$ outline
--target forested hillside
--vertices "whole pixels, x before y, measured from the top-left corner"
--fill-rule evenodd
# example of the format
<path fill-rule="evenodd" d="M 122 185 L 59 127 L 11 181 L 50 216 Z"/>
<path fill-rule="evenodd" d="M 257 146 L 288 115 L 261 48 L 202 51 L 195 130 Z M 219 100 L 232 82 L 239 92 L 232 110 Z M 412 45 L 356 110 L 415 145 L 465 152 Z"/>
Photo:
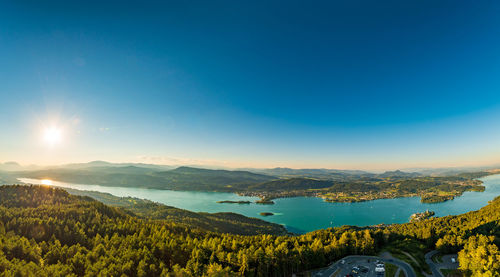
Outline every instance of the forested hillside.
<path fill-rule="evenodd" d="M 166 220 L 153 220 L 141 219 L 87 197 L 71 196 L 64 190 L 38 186 L 2 186 L 0 190 L 0 272 L 7 276 L 15 275 L 22 276 L 93 276 L 99 274 L 109 276 L 284 276 L 323 266 L 348 254 L 375 254 L 381 249 L 389 245 L 412 242 L 417 245 L 422 245 L 424 250 L 437 247 L 446 251 L 455 251 L 466 247 L 459 255 L 462 268 L 474 275 L 497 276 L 500 268 L 498 250 L 500 203 L 498 198 L 481 210 L 462 215 L 431 219 L 422 222 L 363 229 L 353 227 L 333 228 L 318 231 L 299 236 L 279 236 L 267 235 L 245 236 L 208 232 Z"/>
<path fill-rule="evenodd" d="M 129 197 L 118 197 L 110 194 L 93 191 L 85 191 L 68 188 L 61 188 L 73 195 L 88 196 L 110 206 L 122 208 L 141 218 L 148 219 L 162 219 L 178 223 L 181 223 L 208 231 L 245 235 L 267 234 L 282 235 L 288 233 L 285 228 L 281 225 L 254 218 L 250 218 L 239 214 L 226 212 L 222 213 L 212 213 L 194 212 L 165 205 L 148 200 Z"/>
<path fill-rule="evenodd" d="M 388 198 L 420 196 L 423 202 L 433 203 L 452 199 L 466 191 L 481 191 L 485 189 L 477 178 L 498 172 L 493 170 L 468 173 L 461 173 L 450 176 L 424 176 L 414 172 L 390 171 L 379 174 L 370 173 L 359 171 L 344 171 L 319 169 L 299 170 L 291 170 L 287 169 L 263 171 L 283 174 L 274 176 L 244 171 L 218 170 L 188 167 L 180 167 L 169 170 L 165 170 L 155 167 L 145 167 L 132 165 L 122 166 L 93 166 L 83 167 L 79 165 L 59 168 L 31 171 L 10 172 L 10 177 L 22 177 L 44 179 L 83 184 L 96 184 L 106 186 L 114 186 L 193 191 L 208 191 L 231 192 L 268 199 L 284 197 L 305 196 L 320 197 L 329 202 L 352 202 Z"/>
<path fill-rule="evenodd" d="M 277 178 L 268 175 L 258 174 L 244 171 L 215 170 L 187 167 L 180 167 L 170 170 L 160 170 L 147 167 L 130 166 L 118 167 L 117 166 L 74 168 L 57 168 L 32 171 L 11 172 L 11 176 L 41 179 L 48 179 L 72 183 L 89 184 L 97 184 L 107 186 L 139 187 L 155 189 L 188 190 L 223 191 L 235 191 L 235 187 L 245 187 L 249 185 L 265 182 Z"/>

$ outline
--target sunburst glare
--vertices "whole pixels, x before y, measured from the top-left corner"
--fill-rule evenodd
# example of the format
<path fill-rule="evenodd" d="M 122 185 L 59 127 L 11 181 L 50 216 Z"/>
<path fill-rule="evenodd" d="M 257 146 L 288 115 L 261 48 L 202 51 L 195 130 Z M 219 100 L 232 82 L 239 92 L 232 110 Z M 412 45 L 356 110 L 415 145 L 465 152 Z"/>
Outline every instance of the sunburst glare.
<path fill-rule="evenodd" d="M 41 179 L 41 184 L 50 186 L 51 184 L 52 186 L 52 180 L 47 179 L 43 179 L 42 181 Z"/>
<path fill-rule="evenodd" d="M 47 143 L 51 146 L 57 145 L 57 144 L 61 143 L 62 139 L 62 131 L 60 128 L 54 127 L 49 127 L 44 130 L 44 135 L 43 137 L 45 142 Z"/>

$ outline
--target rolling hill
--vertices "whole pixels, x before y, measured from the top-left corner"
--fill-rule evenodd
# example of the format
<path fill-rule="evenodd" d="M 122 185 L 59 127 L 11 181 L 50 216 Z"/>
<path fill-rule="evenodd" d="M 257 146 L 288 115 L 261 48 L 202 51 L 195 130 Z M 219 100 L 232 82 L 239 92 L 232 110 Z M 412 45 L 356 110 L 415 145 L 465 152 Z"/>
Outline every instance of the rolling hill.
<path fill-rule="evenodd" d="M 11 172 L 11 176 L 41 179 L 49 179 L 66 182 L 84 184 L 97 184 L 107 186 L 139 187 L 157 189 L 188 190 L 227 191 L 233 191 L 235 187 L 239 188 L 276 179 L 276 177 L 244 171 L 217 170 L 187 167 L 181 167 L 170 170 L 162 171 L 145 167 L 133 166 L 132 165 L 119 167 L 113 166 L 97 166 L 82 168 L 56 168 L 33 171 L 25 171 Z"/>

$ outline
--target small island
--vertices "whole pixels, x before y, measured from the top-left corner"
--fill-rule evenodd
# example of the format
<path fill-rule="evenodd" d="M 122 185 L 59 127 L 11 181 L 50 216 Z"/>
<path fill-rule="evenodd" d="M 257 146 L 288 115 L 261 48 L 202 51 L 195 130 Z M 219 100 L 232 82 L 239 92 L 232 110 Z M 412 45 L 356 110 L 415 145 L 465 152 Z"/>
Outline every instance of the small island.
<path fill-rule="evenodd" d="M 274 215 L 274 213 L 268 212 L 261 212 L 260 215 L 263 216 L 270 216 Z"/>
<path fill-rule="evenodd" d="M 222 201 L 218 201 L 215 203 L 223 203 L 238 204 L 249 204 L 252 202 L 248 201 L 236 201 L 228 200 L 224 200 Z"/>
<path fill-rule="evenodd" d="M 254 202 L 257 204 L 268 205 L 272 205 L 276 203 L 269 198 L 263 198 Z"/>
<path fill-rule="evenodd" d="M 432 217 L 436 214 L 435 213 L 434 211 L 428 211 L 427 209 L 427 211 L 420 213 L 416 213 L 411 215 L 410 220 L 410 222 L 418 222 Z"/>

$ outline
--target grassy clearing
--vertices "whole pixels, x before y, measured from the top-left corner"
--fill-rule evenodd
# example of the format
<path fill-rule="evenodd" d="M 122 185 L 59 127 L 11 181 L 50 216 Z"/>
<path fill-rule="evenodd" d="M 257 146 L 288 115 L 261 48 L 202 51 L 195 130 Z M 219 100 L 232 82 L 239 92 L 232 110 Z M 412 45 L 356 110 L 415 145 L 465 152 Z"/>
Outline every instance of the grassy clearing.
<path fill-rule="evenodd" d="M 398 268 L 398 267 L 392 264 L 386 263 L 385 266 L 385 276 L 388 277 L 394 277 L 396 272 Z"/>
<path fill-rule="evenodd" d="M 384 248 L 384 250 L 390 252 L 393 256 L 406 262 L 412 266 L 419 277 L 424 277 L 423 271 L 428 274 L 431 274 L 430 268 L 425 261 L 425 254 L 427 250 L 424 244 L 422 244 L 413 240 L 405 240 L 403 241 L 398 241 L 390 244 Z M 407 254 L 411 255 L 412 259 Z"/>
<path fill-rule="evenodd" d="M 440 253 L 437 254 L 432 257 L 433 262 L 438 263 L 443 263 L 443 255 Z"/>
<path fill-rule="evenodd" d="M 422 273 L 422 269 L 420 265 L 415 263 L 415 262 L 406 255 L 401 253 L 394 253 L 390 252 L 394 255 L 393 256 L 409 264 L 414 269 L 417 276 L 420 277 L 424 277 L 426 276 Z"/>

